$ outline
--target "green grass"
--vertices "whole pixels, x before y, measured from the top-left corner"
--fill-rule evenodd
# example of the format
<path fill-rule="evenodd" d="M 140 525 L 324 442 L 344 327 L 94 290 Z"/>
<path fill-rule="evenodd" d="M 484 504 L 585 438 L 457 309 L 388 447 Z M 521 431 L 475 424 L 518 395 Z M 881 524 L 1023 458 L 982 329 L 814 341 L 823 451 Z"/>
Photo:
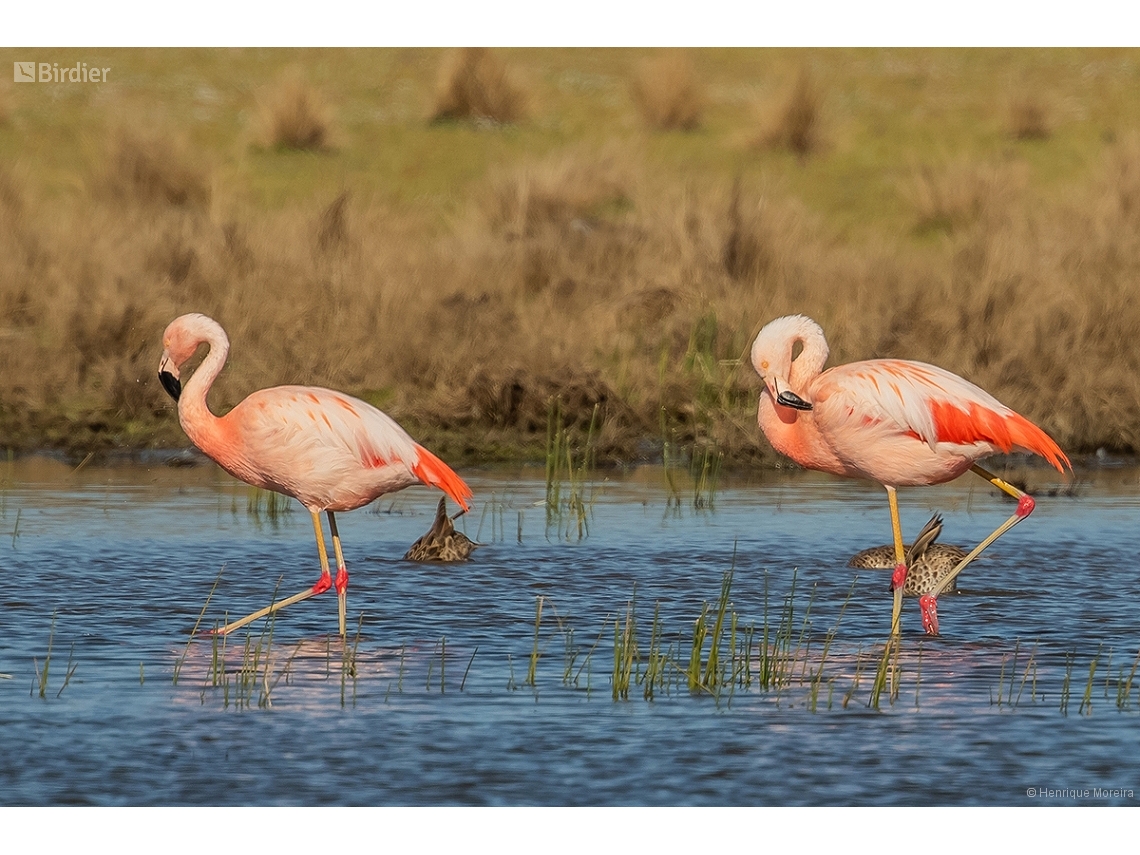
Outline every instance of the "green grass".
<path fill-rule="evenodd" d="M 260 524 L 263 518 L 273 525 L 277 525 L 283 516 L 292 512 L 293 508 L 293 499 L 281 493 L 252 486 L 247 486 L 247 514 Z"/>
<path fill-rule="evenodd" d="M 235 186 L 258 204 L 275 207 L 289 200 L 307 201 L 332 179 L 405 205 L 447 206 L 491 166 L 571 140 L 600 143 L 615 134 L 638 142 L 655 168 L 706 176 L 793 166 L 795 159 L 780 152 L 752 151 L 733 138 L 738 129 L 755 126 L 758 106 L 779 103 L 803 66 L 809 67 L 824 94 L 823 121 L 832 145 L 827 155 L 781 171 L 794 191 L 853 230 L 905 215 L 892 204 L 889 163 L 905 164 L 898 152 L 926 152 L 931 159 L 951 150 L 981 156 L 1005 145 L 1030 160 L 1042 180 L 1055 185 L 1087 168 L 1104 132 L 1136 125 L 1140 115 L 1126 67 L 1132 54 L 1123 50 L 718 49 L 691 52 L 695 75 L 721 96 L 710 98 L 702 131 L 690 134 L 648 134 L 630 119 L 635 111 L 630 84 L 638 63 L 657 54 L 650 50 L 514 49 L 499 53 L 528 83 L 539 109 L 532 121 L 491 133 L 463 124 L 430 125 L 426 120 L 443 51 L 414 49 L 364 50 L 91 50 L 55 51 L 62 63 L 73 54 L 112 68 L 113 93 L 91 87 L 52 87 L 59 100 L 44 98 L 45 86 L 28 93 L 11 88 L 16 127 L 0 132 L 0 154 L 13 158 L 37 150 L 37 165 L 56 194 L 70 192 L 75 167 L 92 157 L 84 139 L 68 132 L 79 125 L 89 140 L 121 116 L 147 115 L 153 124 L 183 124 L 191 143 L 211 153 L 225 185 Z M 343 140 L 333 156 L 256 151 L 250 144 L 249 119 L 258 94 L 291 68 L 299 66 L 332 107 Z M 1046 92 L 1062 106 L 1049 148 L 1006 141 L 1004 88 Z M 1064 109 L 1065 102 L 1081 104 L 1081 115 Z M 18 52 L 5 49 L 0 57 L 10 63 Z"/>
<path fill-rule="evenodd" d="M 835 621 L 824 636 L 821 654 L 811 653 L 811 614 L 814 590 L 800 614 L 796 609 L 795 578 L 780 610 L 778 622 L 769 623 L 766 591 L 763 623 L 760 628 L 742 618 L 731 601 L 736 560 L 723 575 L 719 595 L 713 602 L 705 601 L 689 632 L 670 633 L 661 615 L 661 602 L 656 602 L 647 632 L 639 623 L 636 596 L 631 597 L 617 617 L 607 615 L 595 644 L 585 653 L 574 644 L 574 629 L 558 614 L 548 596 L 537 597 L 535 627 L 531 644 L 530 667 L 524 684 L 538 691 L 540 652 L 544 647 L 541 625 L 542 609 L 549 608 L 556 614 L 556 635 L 562 639 L 564 650 L 561 672 L 562 686 L 582 690 L 581 677 L 584 670 L 587 676 L 585 690 L 590 696 L 589 669 L 593 655 L 607 633 L 611 639 L 610 697 L 615 701 L 628 701 L 636 685 L 646 701 L 682 692 L 695 697 L 709 696 L 718 704 L 731 702 L 737 690 L 759 689 L 780 701 L 781 695 L 807 687 L 803 703 L 814 712 L 826 685 L 826 704 L 830 709 L 837 679 L 828 671 L 827 660 L 851 593 L 843 603 Z M 513 660 L 508 653 L 509 687 L 514 687 Z M 857 689 L 858 675 L 850 695 Z"/>
<path fill-rule="evenodd" d="M 541 654 L 539 648 L 542 616 L 544 597 L 540 595 L 536 599 L 534 633 L 534 644 L 529 659 L 527 674 L 524 684 L 532 687 L 536 687 L 536 674 L 538 661 Z"/>
<path fill-rule="evenodd" d="M 594 492 L 593 482 L 596 468 L 596 448 L 594 440 L 598 424 L 598 406 L 593 408 L 585 437 L 581 438 L 563 423 L 561 399 L 556 398 L 550 401 L 547 424 L 546 481 L 546 516 L 547 538 L 553 533 L 558 540 L 581 540 L 588 536 L 590 520 L 593 512 Z M 519 535 L 521 540 L 521 517 Z"/>

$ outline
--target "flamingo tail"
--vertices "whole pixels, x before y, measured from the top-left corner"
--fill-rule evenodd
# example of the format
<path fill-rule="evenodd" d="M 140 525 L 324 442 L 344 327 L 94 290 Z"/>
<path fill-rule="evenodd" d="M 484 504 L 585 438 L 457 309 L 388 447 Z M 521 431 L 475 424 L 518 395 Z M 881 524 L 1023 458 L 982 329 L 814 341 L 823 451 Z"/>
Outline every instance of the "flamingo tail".
<path fill-rule="evenodd" d="M 1001 413 L 972 402 L 967 411 L 952 403 L 936 401 L 931 405 L 939 441 L 969 443 L 981 441 L 991 443 L 1007 453 L 1016 447 L 1040 455 L 1059 471 L 1064 472 L 1065 467 L 1072 469 L 1070 461 L 1063 451 L 1045 432 L 1028 420 L 1013 411 Z"/>
<path fill-rule="evenodd" d="M 414 475 L 423 483 L 440 489 L 449 496 L 466 511 L 470 509 L 468 501 L 473 495 L 471 489 L 449 466 L 425 448 L 417 445 L 418 462 L 411 467 Z"/>

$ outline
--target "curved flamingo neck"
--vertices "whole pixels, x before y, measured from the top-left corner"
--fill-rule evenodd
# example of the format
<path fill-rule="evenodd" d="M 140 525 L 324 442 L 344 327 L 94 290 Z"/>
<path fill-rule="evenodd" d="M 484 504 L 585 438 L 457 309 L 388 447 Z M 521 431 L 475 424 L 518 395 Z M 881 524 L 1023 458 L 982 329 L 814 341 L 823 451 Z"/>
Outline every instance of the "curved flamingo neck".
<path fill-rule="evenodd" d="M 184 430 L 193 442 L 211 457 L 217 459 L 216 451 L 221 441 L 221 420 L 210 411 L 207 401 L 207 395 L 213 383 L 223 368 L 228 357 L 230 342 L 221 327 L 215 324 L 201 326 L 196 332 L 199 343 L 205 342 L 209 348 L 207 355 L 184 386 L 178 405 L 179 418 Z"/>
<path fill-rule="evenodd" d="M 799 394 L 803 395 L 810 384 L 821 372 L 829 354 L 829 347 L 819 327 L 813 324 L 801 328 L 795 338 L 788 345 L 792 348 L 797 341 L 803 344 L 803 348 L 799 355 L 792 361 L 788 379 L 793 389 Z"/>
<path fill-rule="evenodd" d="M 821 435 L 813 412 L 799 410 L 777 404 L 770 384 L 766 384 L 759 401 L 758 423 L 774 448 L 780 453 L 807 467 L 837 474 L 852 474 Z M 813 398 L 812 385 L 821 372 L 829 354 L 829 349 L 822 331 L 815 322 L 803 316 L 794 316 L 778 320 L 774 334 L 782 352 L 775 359 L 777 375 L 782 374 L 782 366 L 787 366 L 783 383 L 810 404 Z M 801 351 L 793 358 L 796 342 L 802 345 Z"/>

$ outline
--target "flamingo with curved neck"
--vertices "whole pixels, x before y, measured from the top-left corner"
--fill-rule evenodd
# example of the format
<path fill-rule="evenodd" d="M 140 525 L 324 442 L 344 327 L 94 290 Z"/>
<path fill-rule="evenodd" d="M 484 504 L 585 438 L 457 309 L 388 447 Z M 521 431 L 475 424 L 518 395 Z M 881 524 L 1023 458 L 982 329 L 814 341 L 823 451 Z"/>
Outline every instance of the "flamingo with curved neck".
<path fill-rule="evenodd" d="M 896 564 L 893 578 L 892 636 L 897 634 L 907 568 L 897 503 L 897 486 L 941 484 L 971 470 L 1019 501 L 1016 512 L 956 565 L 919 601 L 926 633 L 938 634 L 936 598 L 978 554 L 1033 511 L 1034 499 L 976 464 L 980 458 L 1017 449 L 1040 455 L 1061 472 L 1072 467 L 1063 451 L 1045 432 L 977 386 L 950 372 L 926 363 L 897 359 L 873 359 L 822 369 L 830 352 L 821 326 L 803 314 L 774 319 L 758 333 L 751 350 L 752 364 L 764 382 L 758 409 L 758 423 L 774 448 L 803 466 L 836 475 L 869 479 L 882 485 L 887 491 L 891 514 Z"/>
<path fill-rule="evenodd" d="M 344 636 L 348 577 L 334 512 L 354 510 L 383 495 L 420 483 L 441 489 L 466 510 L 472 492 L 452 469 L 416 442 L 391 418 L 362 400 L 320 387 L 277 386 L 252 393 L 224 416 L 214 416 L 207 403 L 207 394 L 227 361 L 230 344 L 224 329 L 210 317 L 195 313 L 176 318 L 165 330 L 158 379 L 177 404 L 180 423 L 192 442 L 230 474 L 246 483 L 297 498 L 312 515 L 322 573 L 313 587 L 220 628 L 222 635 L 299 601 L 323 592 L 335 584 L 338 594 L 339 630 Z M 327 514 L 337 565 L 336 578 L 332 577 L 319 513 Z M 183 387 L 179 371 L 204 343 L 209 352 Z"/>

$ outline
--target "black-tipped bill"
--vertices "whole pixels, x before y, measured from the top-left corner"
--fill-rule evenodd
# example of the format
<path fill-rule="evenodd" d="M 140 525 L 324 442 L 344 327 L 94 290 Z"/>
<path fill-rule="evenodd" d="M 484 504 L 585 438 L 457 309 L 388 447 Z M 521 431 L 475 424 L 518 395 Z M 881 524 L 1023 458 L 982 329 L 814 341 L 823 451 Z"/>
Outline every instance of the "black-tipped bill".
<path fill-rule="evenodd" d="M 779 393 L 777 399 L 777 403 L 797 410 L 805 411 L 809 411 L 813 409 L 812 404 L 804 400 L 793 392 L 786 390 Z"/>
<path fill-rule="evenodd" d="M 165 390 L 176 403 L 179 400 L 181 392 L 181 382 L 172 373 L 165 371 L 160 371 L 158 376 L 162 385 Z"/>

